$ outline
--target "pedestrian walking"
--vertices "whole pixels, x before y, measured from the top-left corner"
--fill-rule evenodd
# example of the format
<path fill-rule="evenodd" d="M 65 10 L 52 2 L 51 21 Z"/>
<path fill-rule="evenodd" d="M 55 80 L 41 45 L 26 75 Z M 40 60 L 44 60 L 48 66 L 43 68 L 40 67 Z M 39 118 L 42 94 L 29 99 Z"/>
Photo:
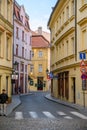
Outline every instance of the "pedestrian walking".
<path fill-rule="evenodd" d="M 0 106 L 1 106 L 0 115 L 2 116 L 6 116 L 6 112 L 8 100 L 8 94 L 7 96 L 6 91 L 7 90 L 3 89 L 1 94 L 0 95 L 0 103 L 1 101 Z"/>

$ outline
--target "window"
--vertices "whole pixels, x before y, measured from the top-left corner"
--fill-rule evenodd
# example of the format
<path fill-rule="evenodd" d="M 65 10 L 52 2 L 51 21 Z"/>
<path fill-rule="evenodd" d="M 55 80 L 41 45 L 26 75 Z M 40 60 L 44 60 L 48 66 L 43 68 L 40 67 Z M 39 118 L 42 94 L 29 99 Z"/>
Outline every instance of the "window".
<path fill-rule="evenodd" d="M 27 49 L 25 49 L 25 57 L 27 57 Z"/>
<path fill-rule="evenodd" d="M 27 72 L 27 65 L 25 65 L 25 72 Z"/>
<path fill-rule="evenodd" d="M 18 57 L 18 45 L 16 43 L 16 54 Z"/>
<path fill-rule="evenodd" d="M 69 17 L 69 6 L 67 6 L 66 11 L 66 18 L 68 21 Z"/>
<path fill-rule="evenodd" d="M 69 44 L 67 39 L 66 44 L 66 56 L 68 56 L 68 50 L 69 52 L 68 47 L 69 45 L 67 44 Z"/>
<path fill-rule="evenodd" d="M 10 22 L 10 16 L 11 18 L 10 11 L 10 2 L 11 1 L 7 0 L 7 18 Z"/>
<path fill-rule="evenodd" d="M 0 0 L 0 14 L 1 12 L 1 8 L 2 0 Z"/>
<path fill-rule="evenodd" d="M 27 44 L 27 34 L 25 34 L 25 41 Z"/>
<path fill-rule="evenodd" d="M 24 31 L 22 31 L 22 41 L 24 41 Z"/>
<path fill-rule="evenodd" d="M 8 35 L 6 41 L 6 59 L 9 60 L 11 59 L 11 39 Z"/>
<path fill-rule="evenodd" d="M 82 50 L 86 49 L 86 38 L 87 40 L 86 36 L 87 38 L 86 33 L 86 29 L 82 31 L 82 49 L 81 47 Z"/>
<path fill-rule="evenodd" d="M 43 56 L 43 52 L 41 51 L 39 51 L 39 57 L 42 57 Z"/>
<path fill-rule="evenodd" d="M 22 56 L 24 59 L 24 47 L 22 47 Z"/>
<path fill-rule="evenodd" d="M 34 51 L 32 51 L 32 57 L 34 57 Z"/>
<path fill-rule="evenodd" d="M 65 14 L 63 10 L 63 14 L 62 21 L 64 24 L 64 16 Z"/>
<path fill-rule="evenodd" d="M 71 51 L 73 55 L 74 53 L 74 37 L 72 37 L 71 40 Z"/>
<path fill-rule="evenodd" d="M 42 72 L 42 64 L 39 64 L 39 66 L 38 71 L 41 72 Z"/>
<path fill-rule="evenodd" d="M 21 72 L 25 71 L 24 70 L 24 65 L 25 64 L 21 63 Z"/>
<path fill-rule="evenodd" d="M 30 71 L 32 74 L 34 67 L 34 65 L 30 65 Z"/>
<path fill-rule="evenodd" d="M 20 28 L 16 27 L 16 37 L 18 40 L 19 36 L 19 29 Z"/>
<path fill-rule="evenodd" d="M 71 5 L 71 15 L 74 15 L 74 8 L 75 10 L 74 5 L 74 0 L 72 0 Z"/>
<path fill-rule="evenodd" d="M 8 76 L 6 76 L 6 90 L 8 93 Z"/>
<path fill-rule="evenodd" d="M 21 14 L 21 20 L 23 23 L 23 16 Z"/>

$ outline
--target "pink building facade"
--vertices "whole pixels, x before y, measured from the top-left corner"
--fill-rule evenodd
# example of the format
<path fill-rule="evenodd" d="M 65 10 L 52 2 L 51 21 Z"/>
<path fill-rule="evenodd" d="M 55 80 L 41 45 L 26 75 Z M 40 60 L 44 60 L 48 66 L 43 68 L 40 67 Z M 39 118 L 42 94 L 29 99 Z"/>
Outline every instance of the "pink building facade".
<path fill-rule="evenodd" d="M 28 65 L 31 64 L 31 35 L 29 23 L 29 17 L 25 11 L 24 6 L 20 6 L 15 0 L 14 7 L 14 48 L 13 46 L 14 50 L 14 58 L 13 62 L 15 63 L 15 62 L 19 63 L 17 65 L 16 71 L 18 74 L 18 78 L 13 86 L 13 94 L 18 94 L 19 92 L 19 88 L 20 90 L 20 92 L 23 93 L 27 93 L 28 91 Z"/>

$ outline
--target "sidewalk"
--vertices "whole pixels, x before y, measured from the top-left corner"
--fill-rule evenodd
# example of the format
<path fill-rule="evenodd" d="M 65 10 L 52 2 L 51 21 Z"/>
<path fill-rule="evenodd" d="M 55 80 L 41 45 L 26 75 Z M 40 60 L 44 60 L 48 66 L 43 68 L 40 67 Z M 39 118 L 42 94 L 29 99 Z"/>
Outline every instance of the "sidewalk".
<path fill-rule="evenodd" d="M 21 104 L 20 96 L 18 95 L 12 95 L 12 102 L 11 103 L 7 105 L 7 115 L 9 115 L 17 106 Z"/>
<path fill-rule="evenodd" d="M 65 106 L 67 106 L 75 109 L 81 111 L 85 113 L 87 113 L 87 107 L 84 108 L 84 107 L 76 104 L 67 102 L 68 101 L 63 101 L 57 98 L 52 97 L 50 94 L 48 94 L 44 97 L 47 98 L 49 100 L 56 102 Z"/>

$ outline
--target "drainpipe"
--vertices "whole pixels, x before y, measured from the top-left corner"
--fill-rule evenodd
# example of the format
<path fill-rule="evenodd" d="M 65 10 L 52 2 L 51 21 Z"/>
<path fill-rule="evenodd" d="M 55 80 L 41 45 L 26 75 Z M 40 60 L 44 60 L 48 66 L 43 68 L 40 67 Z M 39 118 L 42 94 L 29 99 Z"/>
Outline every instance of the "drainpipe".
<path fill-rule="evenodd" d="M 75 61 L 77 61 L 77 0 L 75 0 Z"/>

